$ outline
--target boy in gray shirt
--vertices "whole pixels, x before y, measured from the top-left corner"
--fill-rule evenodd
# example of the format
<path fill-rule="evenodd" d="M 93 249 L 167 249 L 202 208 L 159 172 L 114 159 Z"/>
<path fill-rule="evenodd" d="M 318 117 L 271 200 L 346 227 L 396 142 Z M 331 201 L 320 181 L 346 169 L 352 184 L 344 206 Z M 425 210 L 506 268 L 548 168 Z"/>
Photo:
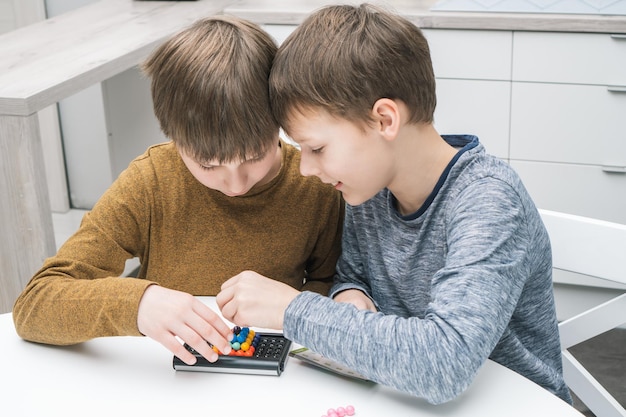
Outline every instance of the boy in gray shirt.
<path fill-rule="evenodd" d="M 216 300 L 226 318 L 238 324 L 283 329 L 286 337 L 349 367 L 379 383 L 391 386 L 436 404 L 452 400 L 464 391 L 488 358 L 514 370 L 570 403 L 572 399 L 563 378 L 560 345 L 553 295 L 550 241 L 537 209 L 516 173 L 505 163 L 487 153 L 476 137 L 468 135 L 441 136 L 434 128 L 435 82 L 428 45 L 420 30 L 405 19 L 369 5 L 355 6 L 330 6 L 313 13 L 280 47 L 270 76 L 270 92 L 274 115 L 287 133 L 302 147 L 300 171 L 305 175 L 314 175 L 341 191 L 347 204 L 341 255 L 330 297 L 297 290 L 247 271 L 226 282 Z"/>

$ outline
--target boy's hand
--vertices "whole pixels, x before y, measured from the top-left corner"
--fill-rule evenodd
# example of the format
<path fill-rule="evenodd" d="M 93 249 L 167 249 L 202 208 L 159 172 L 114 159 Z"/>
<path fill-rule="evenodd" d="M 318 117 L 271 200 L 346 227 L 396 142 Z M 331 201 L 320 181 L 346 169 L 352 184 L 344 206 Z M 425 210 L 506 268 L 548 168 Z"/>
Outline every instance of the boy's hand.
<path fill-rule="evenodd" d="M 232 337 L 232 333 L 228 325 L 212 310 L 202 302 L 189 294 L 155 285 L 151 285 L 146 290 L 139 304 L 137 323 L 139 331 L 143 334 L 159 342 L 185 363 L 191 365 L 197 362 L 195 358 L 180 342 L 176 337 L 180 338 L 209 361 L 213 362 L 217 360 L 218 356 L 206 342 L 208 341 L 222 352 L 228 354 L 231 348 L 229 341 Z"/>
<path fill-rule="evenodd" d="M 374 304 L 370 298 L 365 295 L 362 291 L 354 289 L 351 289 L 342 291 L 335 295 L 333 299 L 338 302 L 354 304 L 359 310 L 369 310 L 373 312 L 378 312 Z"/>
<path fill-rule="evenodd" d="M 253 271 L 244 271 L 226 281 L 222 286 L 222 291 L 216 296 L 216 302 L 225 318 L 240 326 L 253 326 L 279 330 L 283 328 L 284 313 L 288 305 L 300 292 L 288 285 L 263 276 Z"/>

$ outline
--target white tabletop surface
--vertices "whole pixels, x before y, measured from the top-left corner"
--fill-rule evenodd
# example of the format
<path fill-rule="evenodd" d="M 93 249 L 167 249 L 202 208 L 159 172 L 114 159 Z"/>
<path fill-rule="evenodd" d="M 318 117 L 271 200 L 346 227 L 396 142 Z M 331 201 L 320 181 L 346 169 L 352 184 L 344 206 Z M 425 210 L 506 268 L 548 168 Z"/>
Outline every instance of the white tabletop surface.
<path fill-rule="evenodd" d="M 357 417 L 419 416 L 449 416 L 512 417 L 517 416 L 582 417 L 576 410 L 532 382 L 491 361 L 486 363 L 469 389 L 457 399 L 447 404 L 436 406 L 381 385 L 342 377 L 313 367 L 293 358 L 289 359 L 281 376 L 244 375 L 175 371 L 172 367 L 172 355 L 159 344 L 146 337 L 111 337 L 97 339 L 74 346 L 63 347 L 42 345 L 24 341 L 16 335 L 11 314 L 1 314 L 0 319 L 0 356 L 3 362 L 0 372 L 0 415 L 37 417 L 64 416 L 169 416 L 288 416 L 292 417 L 323 416 L 329 408 L 351 405 L 355 407 Z M 202 298 L 211 306 L 215 306 L 213 298 Z"/>

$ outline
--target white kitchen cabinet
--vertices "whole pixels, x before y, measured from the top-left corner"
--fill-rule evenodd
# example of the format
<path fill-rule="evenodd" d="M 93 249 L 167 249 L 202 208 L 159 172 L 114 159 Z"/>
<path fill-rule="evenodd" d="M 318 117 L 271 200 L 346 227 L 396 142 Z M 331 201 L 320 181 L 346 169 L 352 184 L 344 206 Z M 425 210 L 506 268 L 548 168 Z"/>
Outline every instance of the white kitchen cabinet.
<path fill-rule="evenodd" d="M 473 134 L 477 136 L 488 152 L 508 161 L 509 153 L 510 88 L 511 67 L 512 31 L 486 31 L 427 29 L 423 31 L 429 43 L 437 85 L 437 106 L 435 114 L 435 126 L 440 134 Z"/>
<path fill-rule="evenodd" d="M 144 153 L 149 146 L 169 140 L 161 131 L 159 123 L 154 114 L 149 80 L 138 67 L 133 67 L 107 80 L 102 83 L 102 93 L 104 98 L 107 130 L 108 134 L 108 148 L 110 155 L 110 170 L 114 179 L 121 173 L 134 158 Z M 124 101 L 123 106 L 120 101 L 122 97 Z"/>
<path fill-rule="evenodd" d="M 506 81 L 467 80 L 459 79 L 437 79 L 437 107 L 435 113 L 434 125 L 440 134 L 472 134 L 476 135 L 489 153 L 508 161 L 509 149 L 510 86 L 510 82 Z"/>
<path fill-rule="evenodd" d="M 605 86 L 568 84 L 513 82 L 512 90 L 511 141 L 511 159 L 596 165 L 598 168 L 616 166 L 626 167 L 626 94 L 608 92 Z"/>
<path fill-rule="evenodd" d="M 626 37 L 622 35 L 571 33 L 515 32 L 513 38 L 510 150 L 510 163 L 518 171 L 538 206 L 544 208 L 592 217 L 626 224 Z"/>
<path fill-rule="evenodd" d="M 444 29 L 425 29 L 423 32 L 428 41 L 435 74 L 438 78 L 497 80 L 511 80 L 512 31 L 448 30 Z"/>
<path fill-rule="evenodd" d="M 293 31 L 298 26 L 294 25 L 289 25 L 269 24 L 265 24 L 260 26 L 271 35 L 279 46 Z"/>
<path fill-rule="evenodd" d="M 617 85 L 626 86 L 626 34 L 535 32 L 534 32 L 514 32 L 513 62 L 513 80 L 522 81 L 577 84 L 606 85 Z"/>
<path fill-rule="evenodd" d="M 557 211 L 576 214 L 625 224 L 626 202 L 626 175 L 615 173 L 607 173 L 593 165 L 584 165 L 580 164 L 511 160 L 510 164 L 520 175 L 526 187 L 539 207 Z"/>

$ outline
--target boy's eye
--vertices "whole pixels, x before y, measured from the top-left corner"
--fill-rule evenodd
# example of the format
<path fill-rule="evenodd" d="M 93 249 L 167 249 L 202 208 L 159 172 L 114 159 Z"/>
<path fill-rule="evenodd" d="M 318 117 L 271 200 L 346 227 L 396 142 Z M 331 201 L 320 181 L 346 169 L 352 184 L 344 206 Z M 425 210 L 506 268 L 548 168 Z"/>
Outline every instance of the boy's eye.
<path fill-rule="evenodd" d="M 325 147 L 320 147 L 312 149 L 312 153 L 314 154 L 318 154 L 321 153 L 324 148 Z"/>
<path fill-rule="evenodd" d="M 245 163 L 256 163 L 262 161 L 265 157 L 265 155 L 262 155 L 257 157 L 245 160 Z"/>
<path fill-rule="evenodd" d="M 215 166 L 209 166 L 199 165 L 202 170 L 209 171 L 215 169 Z"/>

